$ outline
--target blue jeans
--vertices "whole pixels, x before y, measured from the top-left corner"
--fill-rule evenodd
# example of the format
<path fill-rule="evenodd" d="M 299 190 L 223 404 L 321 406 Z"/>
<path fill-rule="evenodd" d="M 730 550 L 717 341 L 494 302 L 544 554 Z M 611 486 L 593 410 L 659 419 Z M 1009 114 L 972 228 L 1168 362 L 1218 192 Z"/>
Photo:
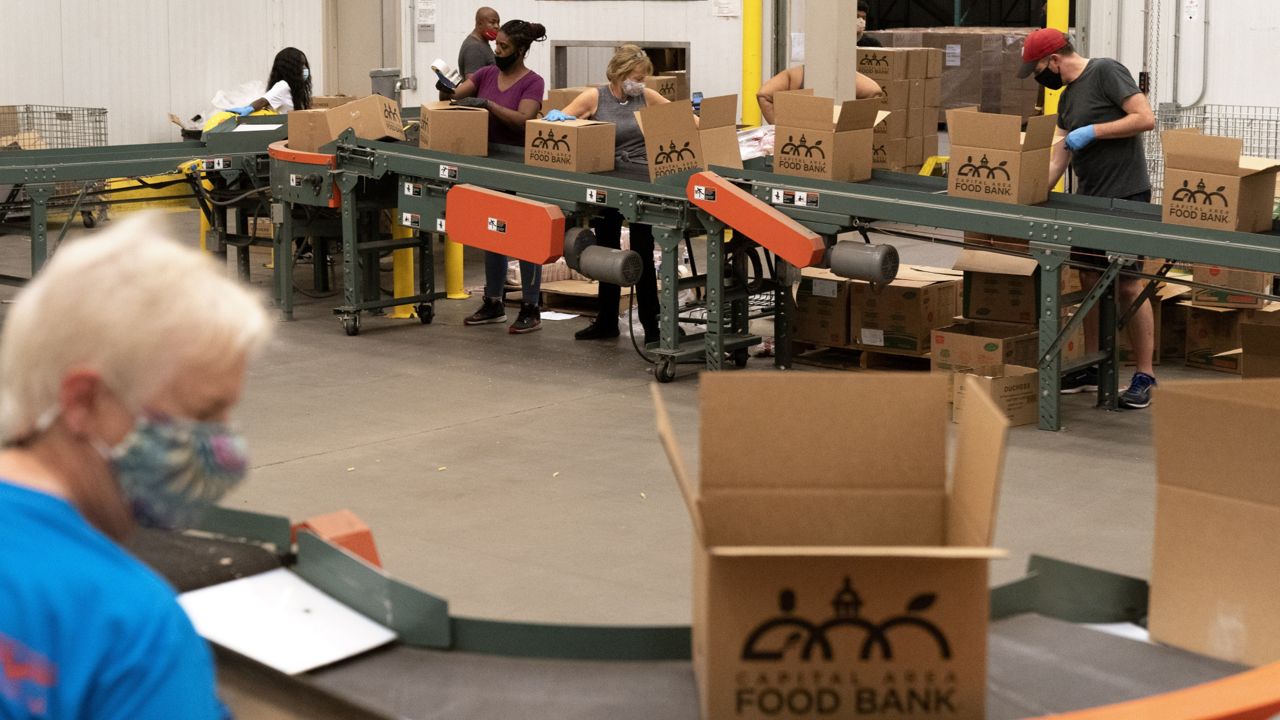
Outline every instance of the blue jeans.
<path fill-rule="evenodd" d="M 504 291 L 508 262 L 507 256 L 485 250 L 484 260 L 486 274 L 485 297 L 500 300 L 504 299 Z M 541 265 L 521 260 L 520 271 L 523 303 L 536 306 L 540 305 Z"/>

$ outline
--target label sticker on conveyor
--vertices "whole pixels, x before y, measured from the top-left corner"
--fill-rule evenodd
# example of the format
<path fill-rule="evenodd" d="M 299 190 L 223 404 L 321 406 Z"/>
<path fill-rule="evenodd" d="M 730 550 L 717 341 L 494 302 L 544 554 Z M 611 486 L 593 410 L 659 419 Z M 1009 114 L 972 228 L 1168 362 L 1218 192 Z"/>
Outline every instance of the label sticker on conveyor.
<path fill-rule="evenodd" d="M 210 158 L 202 160 L 201 165 L 203 171 L 211 171 L 222 170 L 231 168 L 231 162 L 230 158 Z"/>
<path fill-rule="evenodd" d="M 819 208 L 819 193 L 814 192 L 773 189 L 771 192 L 771 204 L 791 205 L 800 207 Z"/>
<path fill-rule="evenodd" d="M 406 182 L 403 185 L 403 195 L 411 197 L 422 197 L 422 185 L 418 183 Z"/>
<path fill-rule="evenodd" d="M 491 232 L 506 233 L 507 226 L 505 222 L 495 218 L 488 218 L 487 225 L 487 229 Z"/>
<path fill-rule="evenodd" d="M 586 191 L 586 198 L 587 202 L 599 203 L 604 204 L 607 200 L 607 194 L 606 190 L 588 189 Z"/>
<path fill-rule="evenodd" d="M 456 166 L 446 165 L 439 165 L 439 177 L 443 179 L 457 180 L 458 176 L 458 170 Z"/>
<path fill-rule="evenodd" d="M 436 223 L 436 231 L 442 233 L 446 232 L 446 222 L 444 218 L 437 218 Z"/>
<path fill-rule="evenodd" d="M 716 193 L 714 188 L 708 188 L 705 186 L 695 185 L 694 192 L 694 200 L 704 200 L 710 202 L 714 202 L 716 199 Z"/>
<path fill-rule="evenodd" d="M 403 212 L 401 218 L 401 226 L 416 228 L 420 227 L 420 215 L 415 213 Z"/>
<path fill-rule="evenodd" d="M 289 183 L 291 187 L 302 187 L 303 185 L 304 179 L 303 175 L 299 174 L 289 174 Z"/>

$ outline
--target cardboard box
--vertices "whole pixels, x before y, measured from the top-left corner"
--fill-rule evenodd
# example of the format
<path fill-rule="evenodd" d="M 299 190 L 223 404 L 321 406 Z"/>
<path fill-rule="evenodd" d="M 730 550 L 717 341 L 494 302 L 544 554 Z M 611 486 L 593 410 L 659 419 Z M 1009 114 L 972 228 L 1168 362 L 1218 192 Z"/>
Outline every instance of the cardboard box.
<path fill-rule="evenodd" d="M 586 173 L 614 170 L 615 126 L 611 123 L 588 120 L 577 120 L 554 122 L 539 120 L 526 121 L 526 132 L 524 162 L 528 165 Z"/>
<path fill-rule="evenodd" d="M 873 168 L 881 170 L 900 171 L 908 165 L 907 158 L 907 138 L 901 138 L 889 139 L 886 135 L 876 134 L 873 138 Z"/>
<path fill-rule="evenodd" d="M 665 75 L 653 75 L 646 77 L 645 82 L 646 87 L 653 89 L 669 101 L 690 100 L 690 92 L 687 73 L 674 73 Z"/>
<path fill-rule="evenodd" d="M 939 156 L 939 138 L 935 131 L 927 129 L 925 134 L 922 137 L 922 156 L 923 160 L 928 160 L 929 158 Z"/>
<path fill-rule="evenodd" d="M 927 59 L 927 69 L 926 78 L 931 79 L 939 79 L 943 76 L 945 55 L 942 50 L 934 48 L 926 48 L 925 51 Z"/>
<path fill-rule="evenodd" d="M 850 319 L 850 281 L 833 274 L 829 271 L 815 268 L 804 268 L 802 272 L 802 278 L 796 294 L 796 323 L 792 335 L 793 340 L 829 347 L 849 347 Z"/>
<path fill-rule="evenodd" d="M 942 83 L 941 78 L 934 78 L 924 80 L 923 97 L 923 102 L 920 104 L 926 107 L 937 108 L 941 107 L 941 93 Z M 935 110 L 935 117 L 938 115 Z"/>
<path fill-rule="evenodd" d="M 857 68 L 858 72 L 877 81 L 881 84 L 892 81 L 905 80 L 911 77 L 909 73 L 910 51 L 886 47 L 872 48 L 858 47 L 857 52 Z"/>
<path fill-rule="evenodd" d="M 775 97 L 776 119 L 774 162 L 774 173 L 784 175 L 852 182 L 870 179 L 872 167 L 872 138 L 874 125 L 882 119 L 878 99 L 849 100 L 835 108 L 832 99 L 797 93 L 780 93 Z"/>
<path fill-rule="evenodd" d="M 452 105 L 446 101 L 422 104 L 420 120 L 419 147 L 468 156 L 488 156 L 488 145 L 489 114 L 486 109 Z"/>
<path fill-rule="evenodd" d="M 908 112 L 892 112 L 881 122 L 874 127 L 874 131 L 877 136 L 877 141 L 885 139 L 897 139 L 907 137 L 908 120 L 909 121 Z"/>
<path fill-rule="evenodd" d="M 996 202 L 1016 204 L 1038 204 L 1048 199 L 1048 171 L 1051 148 L 1054 142 L 1056 115 L 1028 118 L 1026 133 L 1020 131 L 1022 119 L 1017 116 L 975 112 L 971 110 L 948 110 L 947 118 L 951 144 L 948 194 L 952 196 L 977 198 Z"/>
<path fill-rule="evenodd" d="M 646 107 L 636 113 L 637 121 L 645 137 L 647 162 L 651 181 L 670 175 L 675 175 L 705 168 L 699 130 L 694 118 L 691 104 L 688 100 Z"/>
<path fill-rule="evenodd" d="M 854 41 L 857 35 L 857 22 L 856 5 L 844 0 L 813 0 L 803 4 L 805 45 L 806 52 L 804 86 L 814 90 L 817 95 L 831 98 L 837 102 L 856 99 L 856 81 L 858 73 L 850 71 L 859 68 L 859 49 Z"/>
<path fill-rule="evenodd" d="M 330 109 L 293 111 L 288 116 L 288 148 L 305 152 L 318 152 L 320 148 L 336 139 L 345 129 L 352 128 L 358 138 L 373 140 L 390 139 L 405 140 L 399 105 L 392 100 L 379 95 L 371 95 Z"/>
<path fill-rule="evenodd" d="M 929 110 L 919 107 L 911 107 L 906 112 L 907 116 L 906 137 L 922 137 L 928 130 L 933 129 L 926 125 L 926 120 Z"/>
<path fill-rule="evenodd" d="M 1165 162 L 1163 220 L 1168 223 L 1225 230 L 1252 232 L 1270 231 L 1272 225 L 1277 170 L 1280 166 L 1280 160 L 1243 156 L 1243 139 L 1205 135 L 1197 128 L 1166 131 L 1161 135 Z"/>
<path fill-rule="evenodd" d="M 1039 322 L 1039 266 L 1037 261 L 1031 258 L 964 248 L 952 268 L 963 272 L 963 314 L 965 318 L 1027 324 Z"/>
<path fill-rule="evenodd" d="M 954 317 L 959 301 L 960 281 L 956 274 L 941 268 L 901 267 L 896 279 L 888 285 L 876 286 L 860 281 L 851 281 L 851 342 L 853 346 L 871 350 L 885 350 L 922 355 L 930 352 L 933 329 Z"/>
<path fill-rule="evenodd" d="M 1210 307 L 1198 307 L 1188 303 L 1179 303 L 1187 309 L 1185 360 L 1186 366 L 1229 373 L 1238 374 L 1240 370 L 1239 356 L 1223 356 L 1223 354 L 1240 347 L 1240 310 Z"/>
<path fill-rule="evenodd" d="M 1280 381 L 1264 379 L 1238 382 L 1205 381 L 1172 383 L 1160 388 L 1158 401 L 1153 404 L 1153 430 L 1157 477 L 1155 532 L 1148 626 L 1152 640 L 1231 662 L 1258 665 L 1280 660 L 1280 614 L 1276 610 L 1280 557 L 1274 550 L 1280 543 L 1280 486 L 1275 481 L 1275 448 L 1270 439 L 1280 420 Z"/>
<path fill-rule="evenodd" d="M 574 100 L 585 91 L 593 88 L 586 86 L 577 86 L 568 88 L 560 88 L 548 90 L 547 97 L 543 102 L 541 110 L 543 116 L 553 110 L 563 110 Z"/>
<path fill-rule="evenodd" d="M 1070 363 L 1082 359 L 1086 353 L 1084 327 L 1082 322 L 1060 347 L 1060 356 L 1063 363 Z M 1079 305 L 1073 305 L 1063 310 L 1060 320 L 1062 328 L 1070 320 L 1079 309 Z"/>
<path fill-rule="evenodd" d="M 908 166 L 917 166 L 922 164 L 924 159 L 923 150 L 923 138 L 918 136 L 907 137 L 906 144 L 906 157 Z"/>
<path fill-rule="evenodd" d="M 912 79 L 908 81 L 908 107 L 913 108 L 923 108 L 925 104 L 925 79 Z"/>
<path fill-rule="evenodd" d="M 896 81 L 879 82 L 883 95 L 878 99 L 883 109 L 893 112 L 904 112 L 909 108 L 911 83 L 907 80 L 894 80 Z"/>
<path fill-rule="evenodd" d="M 1242 322 L 1240 326 L 1243 356 L 1241 364 L 1242 374 L 1245 379 L 1266 378 L 1280 378 L 1280 327 L 1249 322 Z"/>
<path fill-rule="evenodd" d="M 951 324 L 934 330 L 932 344 L 931 367 L 936 370 L 963 371 L 1003 364 L 1038 367 L 1038 326 L 988 321 L 960 319 Z"/>
<path fill-rule="evenodd" d="M 963 414 L 966 396 L 979 391 L 1004 413 L 1011 427 L 1038 423 L 1039 374 L 1037 369 L 1012 365 L 1002 365 L 993 372 L 982 372 L 969 375 L 972 379 L 966 382 L 953 382 L 952 409 L 952 421 L 958 423 Z"/>
<path fill-rule="evenodd" d="M 941 67 L 940 53 L 938 51 L 921 47 L 908 48 L 909 55 L 908 60 L 908 77 L 912 79 L 924 79 L 929 77 L 930 54 L 939 54 L 938 66 Z"/>
<path fill-rule="evenodd" d="M 1254 308 L 1261 307 L 1267 303 L 1266 299 L 1232 291 L 1241 290 L 1259 293 L 1270 293 L 1273 275 L 1269 273 L 1201 265 L 1197 264 L 1193 269 L 1193 278 L 1195 282 L 1220 287 L 1222 290 L 1196 289 L 1193 299 L 1196 304 L 1204 306 L 1246 308 Z"/>
<path fill-rule="evenodd" d="M 322 95 L 312 97 L 310 109 L 330 109 L 335 108 L 357 99 L 356 97 L 341 94 L 328 96 Z"/>
<path fill-rule="evenodd" d="M 705 167 L 718 166 L 740 169 L 743 167 L 740 147 L 738 142 L 736 121 L 738 100 L 738 95 L 727 95 L 710 98 L 704 98 L 700 106 L 699 134 Z"/>
<path fill-rule="evenodd" d="M 816 708 L 835 718 L 884 711 L 883 717 L 908 717 L 898 710 L 914 702 L 915 716 L 985 717 L 989 559 L 1002 554 L 990 548 L 1008 421 L 978 392 L 965 406 L 948 483 L 946 378 L 933 375 L 741 372 L 704 374 L 700 388 L 700 483 L 689 469 L 656 386 L 653 391 L 659 433 L 695 528 L 692 653 L 702 718 L 778 718 L 780 707 L 809 708 L 788 717 L 813 717 Z M 807 423 L 816 407 L 822 409 L 824 423 Z M 803 453 L 777 452 L 778 447 L 807 448 Z M 758 402 L 763 396 L 771 399 L 767 413 Z"/>
<path fill-rule="evenodd" d="M 1165 303 L 1161 310 L 1159 321 L 1160 327 L 1159 331 L 1158 354 L 1161 360 L 1184 358 L 1187 344 L 1187 309 L 1179 302 Z"/>

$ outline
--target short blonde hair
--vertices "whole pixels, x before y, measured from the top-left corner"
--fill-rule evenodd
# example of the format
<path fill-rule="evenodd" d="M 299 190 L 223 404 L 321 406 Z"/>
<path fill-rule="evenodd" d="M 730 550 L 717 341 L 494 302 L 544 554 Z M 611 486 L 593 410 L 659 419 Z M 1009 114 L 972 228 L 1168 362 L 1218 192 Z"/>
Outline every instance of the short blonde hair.
<path fill-rule="evenodd" d="M 236 362 L 257 352 L 270 337 L 272 328 L 261 298 L 231 278 L 209 256 L 175 242 L 154 214 L 141 214 L 96 234 L 66 243 L 18 295 L 6 317 L 0 340 L 0 438 L 9 443 L 34 433 L 41 417 L 57 406 L 63 377 L 74 368 L 90 368 L 100 373 L 106 385 L 131 407 L 138 407 L 192 361 Z"/>
<path fill-rule="evenodd" d="M 631 75 L 638 69 L 642 70 L 646 76 L 652 74 L 653 68 L 651 60 L 639 46 L 632 44 L 626 44 L 619 47 L 609 62 L 606 71 L 606 78 L 611 82 L 615 82 Z"/>

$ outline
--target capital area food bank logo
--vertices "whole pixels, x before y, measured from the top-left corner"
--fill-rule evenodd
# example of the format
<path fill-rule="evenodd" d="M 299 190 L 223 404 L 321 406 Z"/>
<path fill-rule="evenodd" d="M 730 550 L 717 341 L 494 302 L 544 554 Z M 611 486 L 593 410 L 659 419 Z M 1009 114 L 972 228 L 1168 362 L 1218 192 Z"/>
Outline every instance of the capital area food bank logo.
<path fill-rule="evenodd" d="M 951 659 L 951 648 L 945 634 L 922 614 L 935 604 L 937 597 L 935 593 L 921 593 L 912 598 L 905 606 L 905 613 L 876 622 L 861 615 L 863 602 L 847 575 L 842 586 L 837 590 L 831 603 L 833 615 L 818 623 L 795 614 L 796 600 L 794 591 L 785 587 L 779 594 L 778 603 L 781 614 L 759 624 L 748 634 L 740 656 L 747 661 L 778 661 L 797 656 L 804 661 L 812 660 L 816 651 L 825 662 L 837 659 L 837 647 L 846 647 L 841 641 L 849 632 L 853 634 L 853 647 L 858 660 L 893 659 L 891 636 L 914 628 L 933 640 L 942 659 Z"/>
<path fill-rule="evenodd" d="M 1219 186 L 1216 191 L 1209 192 L 1203 178 L 1201 178 L 1194 189 L 1190 188 L 1189 179 L 1184 179 L 1181 187 L 1174 191 L 1171 201 L 1208 206 L 1220 206 L 1224 208 L 1230 207 L 1225 195 L 1226 185 Z"/>
<path fill-rule="evenodd" d="M 1005 167 L 1009 161 L 1001 161 L 997 166 L 990 166 L 988 157 L 984 154 L 976 165 L 971 155 L 967 157 L 966 162 L 960 165 L 956 174 L 961 177 L 970 177 L 982 179 L 1002 179 L 1006 181 L 1012 180 L 1010 174 Z"/>
<path fill-rule="evenodd" d="M 678 148 L 673 140 L 668 142 L 665 148 L 659 144 L 659 151 L 655 153 L 654 160 L 655 165 L 665 165 L 673 163 L 692 161 L 695 157 L 695 153 L 690 147 L 691 141 L 686 141 Z"/>
<path fill-rule="evenodd" d="M 825 151 L 821 148 L 822 140 L 817 140 L 810 146 L 804 133 L 797 142 L 793 135 L 789 134 L 787 143 L 783 144 L 780 150 L 781 154 L 785 156 L 804 157 L 809 158 L 816 157 L 825 159 Z"/>
<path fill-rule="evenodd" d="M 889 64 L 888 56 L 884 54 L 869 54 L 864 55 L 859 61 L 859 65 L 864 68 L 885 66 Z"/>
<path fill-rule="evenodd" d="M 530 146 L 535 149 L 543 149 L 561 152 L 567 152 L 571 150 L 567 132 L 561 137 L 557 139 L 554 129 L 547 129 L 544 136 L 543 131 L 539 130 L 535 138 L 530 142 Z"/>

